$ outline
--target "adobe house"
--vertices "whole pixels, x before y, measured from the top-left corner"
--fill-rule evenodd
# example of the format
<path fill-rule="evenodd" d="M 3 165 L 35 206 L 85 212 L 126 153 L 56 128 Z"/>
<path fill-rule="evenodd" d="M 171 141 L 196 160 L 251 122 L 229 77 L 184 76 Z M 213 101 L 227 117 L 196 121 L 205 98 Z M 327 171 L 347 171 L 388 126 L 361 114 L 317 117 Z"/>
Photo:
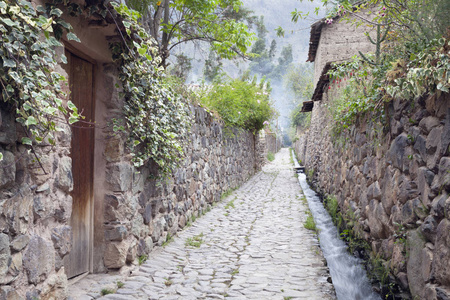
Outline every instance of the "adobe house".
<path fill-rule="evenodd" d="M 365 26 L 358 26 L 353 23 L 342 20 L 340 16 L 335 16 L 329 24 L 326 17 L 316 22 L 311 25 L 309 48 L 307 62 L 314 63 L 314 91 L 311 101 L 304 101 L 301 112 L 312 112 L 311 119 L 319 119 L 325 117 L 321 111 L 328 98 L 330 93 L 337 94 L 336 89 L 329 90 L 330 82 L 327 73 L 331 68 L 333 63 L 344 62 L 350 60 L 354 55 L 359 55 L 359 50 L 363 53 L 375 52 L 375 47 L 364 34 L 368 33 L 373 36 L 376 30 Z M 298 155 L 305 154 L 307 141 L 300 143 L 295 143 L 303 145 L 300 149 L 296 149 Z M 358 13 L 365 18 L 370 20 L 372 17 L 368 11 L 362 11 Z M 297 135 L 302 133 L 300 128 L 297 128 Z M 307 135 L 303 135 L 299 138 L 305 138 Z M 355 17 L 354 21 L 359 21 Z"/>
<path fill-rule="evenodd" d="M 19 142 L 21 129 L 15 122 L 14 112 L 0 105 L 0 151 L 4 158 L 0 165 L 0 299 L 66 299 L 68 280 L 88 274 L 122 269 L 136 263 L 138 257 L 148 254 L 155 246 L 162 245 L 169 234 L 173 236 L 192 218 L 205 212 L 214 201 L 219 201 L 222 191 L 237 187 L 255 173 L 263 162 L 261 152 L 265 147 L 248 131 L 232 138 L 221 135 L 223 126 L 202 108 L 192 106 L 193 125 L 183 167 L 175 170 L 171 179 L 162 181 L 148 179 L 155 169 L 149 166 L 137 172 L 132 165 L 126 147 L 126 137 L 113 135 L 109 125 L 112 118 L 121 116 L 124 100 L 119 96 L 121 83 L 118 77 L 117 65 L 113 63 L 109 47 L 110 41 L 121 40 L 116 23 L 121 23 L 120 17 L 113 12 L 104 18 L 98 15 L 71 17 L 66 8 L 62 7 L 64 19 L 72 25 L 80 43 L 64 39 L 64 47 L 57 50 L 67 56 L 68 63 L 59 65 L 55 70 L 68 78 L 68 84 L 65 88 L 71 99 L 87 119 L 72 126 L 63 125 L 65 131 L 57 134 L 55 148 L 48 145 L 35 146 L 39 162 L 26 153 L 26 147 Z M 100 4 L 104 1 L 75 1 L 82 6 Z M 45 1 L 32 0 L 34 6 Z"/>

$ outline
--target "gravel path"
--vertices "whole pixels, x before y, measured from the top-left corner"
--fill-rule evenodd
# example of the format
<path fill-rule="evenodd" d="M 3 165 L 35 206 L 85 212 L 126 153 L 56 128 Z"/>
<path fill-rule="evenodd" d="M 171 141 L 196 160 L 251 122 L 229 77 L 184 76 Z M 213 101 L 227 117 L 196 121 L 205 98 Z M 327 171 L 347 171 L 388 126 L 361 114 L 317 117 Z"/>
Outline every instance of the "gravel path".
<path fill-rule="evenodd" d="M 100 297 L 100 290 L 104 288 L 116 288 L 120 275 L 113 276 L 105 274 L 91 275 L 70 287 L 69 292 L 72 298 L 86 300 L 95 298 L 115 300 L 130 299 L 268 299 L 334 299 L 332 284 L 327 283 L 328 273 L 315 235 L 302 226 L 306 218 L 307 205 L 301 200 L 302 193 L 292 168 L 288 149 L 283 149 L 276 155 L 276 159 L 215 207 L 208 213 L 194 222 L 192 226 L 179 233 L 170 244 L 151 253 L 149 259 L 131 274 L 121 287 L 115 293 Z"/>

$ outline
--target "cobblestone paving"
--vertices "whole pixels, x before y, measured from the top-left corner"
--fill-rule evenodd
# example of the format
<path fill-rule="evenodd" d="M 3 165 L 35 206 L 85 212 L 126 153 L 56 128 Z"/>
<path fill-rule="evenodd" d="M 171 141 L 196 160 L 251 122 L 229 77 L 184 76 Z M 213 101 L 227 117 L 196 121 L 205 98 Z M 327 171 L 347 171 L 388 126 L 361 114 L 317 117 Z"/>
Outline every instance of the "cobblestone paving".
<path fill-rule="evenodd" d="M 301 200 L 301 190 L 293 173 L 288 149 L 282 149 L 276 156 L 276 160 L 265 166 L 263 170 L 202 217 L 196 220 L 192 226 L 181 232 L 166 246 L 151 253 L 150 258 L 130 275 L 116 293 L 100 297 L 100 290 L 109 287 L 116 287 L 120 276 L 100 275 L 91 275 L 69 288 L 73 299 L 90 299 L 94 298 L 115 300 L 130 299 L 267 299 L 335 299 L 332 285 L 326 282 L 328 274 L 315 236 L 308 230 L 303 227 L 307 208 Z"/>

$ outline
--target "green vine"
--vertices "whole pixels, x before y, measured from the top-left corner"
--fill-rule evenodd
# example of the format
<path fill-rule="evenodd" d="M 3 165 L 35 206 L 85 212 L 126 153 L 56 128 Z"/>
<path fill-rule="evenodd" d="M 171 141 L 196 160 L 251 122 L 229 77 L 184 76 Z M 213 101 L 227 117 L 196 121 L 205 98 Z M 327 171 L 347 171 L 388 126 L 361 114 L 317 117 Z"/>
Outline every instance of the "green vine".
<path fill-rule="evenodd" d="M 0 89 L 1 99 L 12 111 L 16 111 L 17 121 L 24 126 L 26 135 L 21 142 L 32 147 L 36 143 L 46 142 L 55 145 L 55 132 L 62 131 L 61 123 L 73 124 L 83 118 L 72 101 L 64 101 L 67 97 L 62 88 L 67 81 L 65 77 L 55 71 L 58 63 L 67 63 L 67 58 L 62 54 L 58 57 L 56 49 L 64 46 L 60 41 L 65 32 L 68 40 L 80 41 L 72 31 L 72 26 L 61 17 L 63 13 L 59 6 L 73 16 L 86 15 L 113 19 L 123 40 L 110 44 L 113 60 L 117 63 L 122 87 L 122 95 L 125 99 L 123 121 L 115 120 L 113 128 L 114 132 L 123 131 L 129 136 L 128 143 L 133 154 L 133 163 L 137 168 L 152 160 L 158 165 L 163 174 L 168 174 L 182 158 L 184 137 L 190 125 L 190 120 L 187 113 L 188 107 L 185 101 L 178 96 L 164 80 L 164 71 L 159 67 L 160 58 L 153 40 L 138 23 L 139 14 L 123 5 L 119 5 L 114 2 L 107 6 L 87 5 L 83 7 L 74 2 L 65 0 L 54 0 L 46 5 L 33 8 L 30 2 L 22 0 L 4 1 L 0 2 L 0 37 L 2 41 L 0 45 Z"/>
<path fill-rule="evenodd" d="M 57 56 L 55 49 L 62 46 L 60 39 L 64 30 L 68 32 L 67 39 L 79 39 L 71 32 L 72 28 L 70 24 L 61 19 L 62 11 L 54 7 L 49 9 L 39 6 L 35 9 L 30 2 L 21 0 L 19 1 L 0 1 L 0 97 L 5 106 L 16 112 L 17 122 L 24 126 L 25 137 L 22 138 L 21 142 L 32 147 L 34 143 L 45 143 L 55 144 L 55 137 L 54 133 L 63 130 L 59 125 L 66 123 L 72 124 L 80 120 L 80 116 L 76 107 L 69 101 L 64 101 L 67 95 L 62 92 L 61 85 L 66 82 L 66 78 L 55 71 L 58 61 L 65 63 L 67 58 L 63 55 Z M 59 36 L 55 34 L 54 28 L 59 28 Z"/>
<path fill-rule="evenodd" d="M 116 133 L 122 131 L 129 133 L 129 145 L 133 152 L 133 162 L 136 167 L 140 167 L 149 161 L 154 161 L 159 167 L 161 172 L 166 175 L 178 165 L 183 153 L 183 142 L 190 126 L 187 103 L 178 95 L 171 88 L 163 79 L 165 75 L 160 65 L 161 61 L 153 40 L 138 23 L 139 13 L 128 8 L 124 5 L 119 5 L 111 3 L 116 11 L 122 18 L 121 25 L 125 27 L 125 32 L 122 36 L 123 42 L 112 43 L 111 48 L 114 60 L 119 66 L 119 77 L 122 83 L 123 95 L 126 102 L 124 108 L 125 120 L 124 124 L 116 120 L 113 129 Z"/>

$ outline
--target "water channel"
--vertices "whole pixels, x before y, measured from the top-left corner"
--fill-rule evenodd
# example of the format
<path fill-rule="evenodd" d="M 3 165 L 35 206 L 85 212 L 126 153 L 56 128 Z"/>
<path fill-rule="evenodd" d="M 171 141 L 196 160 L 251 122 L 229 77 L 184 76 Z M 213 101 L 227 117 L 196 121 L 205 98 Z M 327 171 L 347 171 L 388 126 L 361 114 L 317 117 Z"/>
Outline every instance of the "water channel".
<path fill-rule="evenodd" d="M 381 300 L 380 295 L 374 292 L 361 263 L 361 260 L 351 255 L 347 251 L 347 246 L 339 237 L 339 232 L 332 222 L 331 217 L 325 209 L 319 197 L 310 187 L 306 181 L 306 174 L 300 173 L 298 177 L 299 182 L 307 199 L 308 204 L 319 232 L 320 245 L 329 268 L 332 281 L 336 291 L 337 298 L 340 300 Z"/>

